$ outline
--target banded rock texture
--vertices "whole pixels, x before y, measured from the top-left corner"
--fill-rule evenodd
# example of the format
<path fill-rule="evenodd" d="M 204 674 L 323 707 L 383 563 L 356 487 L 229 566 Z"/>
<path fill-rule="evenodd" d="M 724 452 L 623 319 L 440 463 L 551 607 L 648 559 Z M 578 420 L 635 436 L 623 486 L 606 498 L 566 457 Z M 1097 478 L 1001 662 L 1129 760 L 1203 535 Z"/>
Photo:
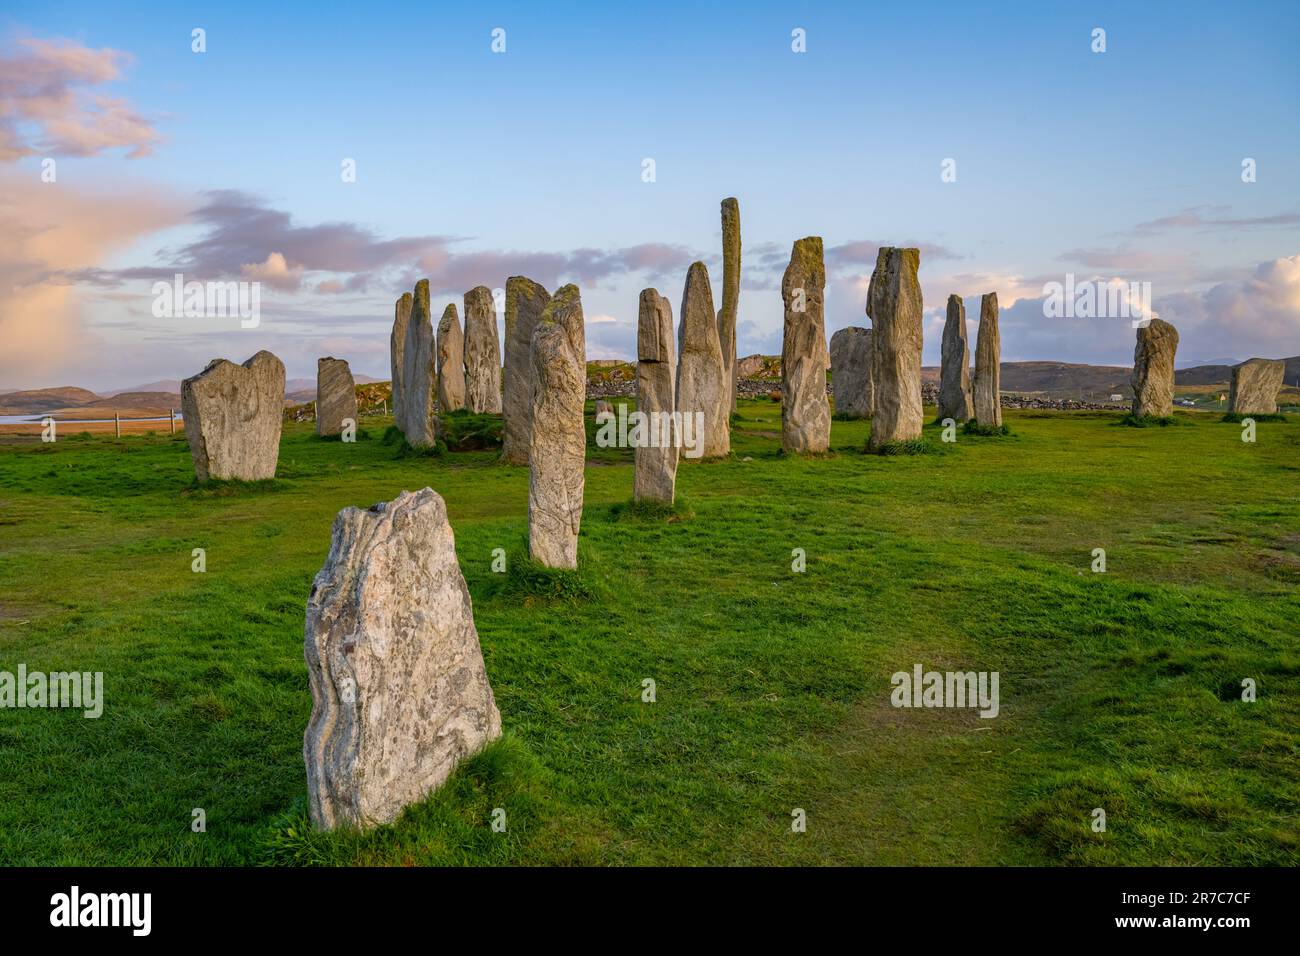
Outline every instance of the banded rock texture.
<path fill-rule="evenodd" d="M 690 266 L 684 289 L 679 330 L 676 408 L 683 416 L 703 414 L 703 457 L 721 457 L 730 454 L 730 426 L 729 393 L 724 380 L 724 367 L 707 268 L 703 263 L 697 261 Z"/>
<path fill-rule="evenodd" d="M 198 482 L 206 482 L 212 479 L 254 481 L 274 478 L 277 463 L 284 405 L 285 371 L 283 363 L 270 352 L 262 350 L 239 366 L 222 358 L 211 361 L 200 374 L 184 380 L 181 389 L 184 426 Z"/>
<path fill-rule="evenodd" d="M 402 385 L 402 377 L 404 373 L 404 353 L 406 336 L 413 304 L 413 296 L 409 293 L 405 293 L 395 302 L 395 316 L 390 339 L 391 404 L 394 422 L 400 424 L 403 420 L 401 407 Z"/>
<path fill-rule="evenodd" d="M 345 420 L 350 419 L 355 427 L 358 417 L 358 409 L 354 379 L 347 361 L 328 357 L 318 359 L 317 391 L 316 406 L 317 434 L 323 436 L 338 435 L 343 431 Z"/>
<path fill-rule="evenodd" d="M 955 423 L 962 423 L 974 416 L 970 372 L 971 357 L 968 343 L 965 307 L 961 296 L 949 295 L 941 352 L 941 378 L 938 403 L 938 417 L 940 421 L 951 418 Z"/>
<path fill-rule="evenodd" d="M 1284 383 L 1285 365 L 1284 361 L 1253 358 L 1234 367 L 1232 371 L 1229 405 L 1229 411 L 1240 414 L 1277 414 L 1277 396 Z"/>
<path fill-rule="evenodd" d="M 672 415 L 675 409 L 675 374 L 673 336 L 673 319 L 669 302 L 651 287 L 641 292 L 638 319 L 637 410 L 647 415 L 647 440 L 634 448 L 634 500 L 672 504 L 675 499 L 675 480 L 680 451 Z"/>
<path fill-rule="evenodd" d="M 829 450 L 830 411 L 826 395 L 826 371 L 829 361 L 824 330 L 824 297 L 825 275 L 823 244 L 821 237 L 806 237 L 795 242 L 782 282 L 784 313 L 782 361 L 782 449 L 787 453 L 820 453 Z"/>
<path fill-rule="evenodd" d="M 586 387 L 585 330 L 579 290 L 573 285 L 565 285 L 550 299 L 534 331 L 530 357 L 533 373 L 532 420 L 529 457 L 529 548 L 532 559 L 552 568 L 577 568 L 577 541 L 581 523 L 585 477 L 586 438 L 584 416 Z"/>
<path fill-rule="evenodd" d="M 479 285 L 464 295 L 465 329 L 466 404 L 472 412 L 500 414 L 502 410 L 501 372 L 501 355 L 495 311 L 491 290 Z"/>
<path fill-rule="evenodd" d="M 507 279 L 505 310 L 505 361 L 502 408 L 503 416 L 503 447 L 501 459 L 504 463 L 528 464 L 532 414 L 532 367 L 530 359 L 532 335 L 550 297 L 543 286 L 525 277 L 516 276 Z"/>
<path fill-rule="evenodd" d="M 435 347 L 430 310 L 429 282 L 422 279 L 416 284 L 403 355 L 403 377 L 404 389 L 402 405 L 403 416 L 400 427 L 409 445 L 416 448 L 430 447 L 435 443 L 437 435 L 434 395 L 436 378 L 435 359 Z"/>
<path fill-rule="evenodd" d="M 408 805 L 420 801 L 445 782 L 458 763 L 501 735 L 501 719 L 485 670 L 470 597 L 457 560 L 444 500 L 428 487 L 364 509 L 342 509 L 334 521 L 330 553 L 313 583 L 307 606 L 304 648 L 314 705 L 304 739 L 311 819 L 316 827 L 327 830 L 344 825 L 361 828 L 393 822 Z"/>
<path fill-rule="evenodd" d="M 868 447 L 875 452 L 890 442 L 915 440 L 920 437 L 923 421 L 921 381 L 922 320 L 923 302 L 918 278 L 919 249 L 881 246 L 869 285 L 866 310 L 873 323 L 872 350 L 872 375 L 874 390 L 872 425 Z"/>
<path fill-rule="evenodd" d="M 872 330 L 860 327 L 846 327 L 835 332 L 831 337 L 829 350 L 831 366 L 831 381 L 836 415 L 851 418 L 867 418 L 871 415 L 874 391 L 871 375 L 872 367 Z"/>
<path fill-rule="evenodd" d="M 463 336 L 456 306 L 451 303 L 446 306 L 438 324 L 437 335 L 436 373 L 438 385 L 438 407 L 441 412 L 451 412 L 466 408 L 466 385 Z"/>
<path fill-rule="evenodd" d="M 1137 327 L 1133 369 L 1131 381 L 1134 392 L 1132 412 L 1135 417 L 1148 417 L 1165 418 L 1172 415 L 1175 377 L 1175 354 L 1179 339 L 1178 332 L 1172 324 L 1159 319 L 1151 319 L 1147 325 Z"/>
<path fill-rule="evenodd" d="M 1002 415 L 1000 397 L 1000 341 L 998 300 L 996 293 L 982 295 L 980 322 L 978 327 L 973 395 L 975 418 L 978 424 L 993 427 L 1001 427 Z"/>
<path fill-rule="evenodd" d="M 736 331 L 741 268 L 741 241 L 738 199 L 728 198 L 721 202 L 721 215 L 723 254 L 723 278 L 722 305 L 717 316 L 718 330 L 724 369 L 724 377 L 730 393 L 728 407 L 730 413 L 736 411 L 737 373 Z"/>

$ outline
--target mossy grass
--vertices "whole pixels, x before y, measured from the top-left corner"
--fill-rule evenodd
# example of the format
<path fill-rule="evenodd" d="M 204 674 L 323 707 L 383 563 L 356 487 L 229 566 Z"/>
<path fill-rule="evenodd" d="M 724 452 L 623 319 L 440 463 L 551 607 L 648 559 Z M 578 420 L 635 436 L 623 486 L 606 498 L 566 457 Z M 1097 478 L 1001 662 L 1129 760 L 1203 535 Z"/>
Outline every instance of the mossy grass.
<path fill-rule="evenodd" d="M 999 425 L 982 424 L 973 419 L 969 419 L 962 425 L 962 434 L 970 436 L 983 437 L 996 437 L 1007 436 L 1011 434 L 1011 429 L 1008 423 L 1004 422 Z"/>
<path fill-rule="evenodd" d="M 462 409 L 439 416 L 438 438 L 447 450 L 456 452 L 500 449 L 503 444 L 503 417 L 498 414 L 475 413 Z"/>
<path fill-rule="evenodd" d="M 507 550 L 505 571 L 492 573 L 489 591 L 491 596 L 509 600 L 523 602 L 524 606 L 532 606 L 540 602 L 556 602 L 570 604 L 591 602 L 605 595 L 608 591 L 601 583 L 598 570 L 581 560 L 581 547 L 579 565 L 576 569 L 552 568 L 544 565 L 530 557 L 527 544 L 523 543 Z"/>
<path fill-rule="evenodd" d="M 1272 413 L 1246 414 L 1233 412 L 1228 412 L 1222 416 L 1221 421 L 1227 423 L 1239 423 L 1248 418 L 1258 423 L 1266 422 L 1285 423 L 1289 421 L 1288 416 L 1284 414 Z"/>
<path fill-rule="evenodd" d="M 884 443 L 873 450 L 868 443 L 864 450 L 868 453 L 888 457 L 899 456 L 909 456 L 933 454 L 939 450 L 933 442 L 924 436 L 919 438 L 907 440 L 897 440 Z"/>
<path fill-rule="evenodd" d="M 1120 426 L 1139 428 L 1164 427 L 1187 425 L 1192 424 L 1191 420 L 1177 416 L 1138 416 L 1129 411 L 1114 423 Z"/>
<path fill-rule="evenodd" d="M 695 512 L 688 501 L 678 495 L 672 503 L 643 500 L 630 500 L 612 505 L 610 509 L 611 521 L 629 521 L 649 523 L 673 523 L 686 520 L 694 516 Z"/>

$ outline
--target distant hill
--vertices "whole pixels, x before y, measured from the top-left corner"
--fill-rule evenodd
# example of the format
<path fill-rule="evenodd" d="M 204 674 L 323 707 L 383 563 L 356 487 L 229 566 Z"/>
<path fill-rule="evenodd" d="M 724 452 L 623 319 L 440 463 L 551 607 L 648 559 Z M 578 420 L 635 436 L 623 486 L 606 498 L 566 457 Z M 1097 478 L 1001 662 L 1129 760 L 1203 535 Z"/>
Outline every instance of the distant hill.
<path fill-rule="evenodd" d="M 1175 384 L 1191 386 L 1227 383 L 1231 381 L 1232 365 L 1213 364 L 1215 365 L 1203 365 L 1175 371 Z M 1300 387 L 1300 356 L 1283 359 L 1285 365 L 1284 384 Z"/>
<path fill-rule="evenodd" d="M 83 405 L 98 401 L 100 397 L 95 393 L 79 387 L 66 386 L 61 387 L 18 391 L 0 394 L 0 414 L 11 415 L 35 414 L 64 407 Z"/>

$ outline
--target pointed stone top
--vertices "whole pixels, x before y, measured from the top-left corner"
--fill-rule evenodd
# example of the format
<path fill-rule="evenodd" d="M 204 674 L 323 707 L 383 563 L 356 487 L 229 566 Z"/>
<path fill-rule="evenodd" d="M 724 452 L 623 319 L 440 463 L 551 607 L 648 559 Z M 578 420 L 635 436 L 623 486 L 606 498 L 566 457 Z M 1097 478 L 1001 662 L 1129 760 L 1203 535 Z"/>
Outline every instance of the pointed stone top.
<path fill-rule="evenodd" d="M 458 321 L 458 313 L 456 304 L 453 302 L 447 304 L 442 314 L 442 318 L 440 321 L 440 325 L 449 319 L 456 321 Z"/>
<path fill-rule="evenodd" d="M 573 284 L 567 284 L 556 291 L 547 304 L 538 322 L 538 327 L 548 324 L 557 324 L 565 329 L 571 346 L 576 351 L 579 362 L 585 362 L 585 333 L 583 313 L 579 288 Z"/>

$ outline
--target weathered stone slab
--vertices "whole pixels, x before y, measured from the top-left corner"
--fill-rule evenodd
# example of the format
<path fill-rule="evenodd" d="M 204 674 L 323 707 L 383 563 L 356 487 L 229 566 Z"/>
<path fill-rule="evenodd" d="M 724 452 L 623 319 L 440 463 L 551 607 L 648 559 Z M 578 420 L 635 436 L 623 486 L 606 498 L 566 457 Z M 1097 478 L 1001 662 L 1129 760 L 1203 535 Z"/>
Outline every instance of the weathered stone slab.
<path fill-rule="evenodd" d="M 434 401 L 436 376 L 435 363 L 435 344 L 431 320 L 429 284 L 427 280 L 420 280 L 416 283 L 403 358 L 403 419 L 401 427 L 408 444 L 417 448 L 432 446 L 436 442 L 437 428 Z"/>
<path fill-rule="evenodd" d="M 993 427 L 1001 427 L 1002 415 L 1000 397 L 1000 349 L 999 310 L 996 292 L 982 295 L 980 321 L 977 334 L 976 363 L 973 387 L 973 398 L 975 418 L 978 424 Z"/>
<path fill-rule="evenodd" d="M 971 358 L 968 342 L 964 300 L 956 294 L 949 296 L 941 352 L 941 378 L 938 405 L 938 417 L 940 421 L 951 418 L 955 423 L 963 423 L 974 415 L 970 373 Z"/>
<path fill-rule="evenodd" d="M 516 276 L 507 279 L 505 309 L 505 366 L 503 374 L 503 440 L 502 461 L 513 464 L 528 464 L 532 408 L 532 369 L 530 358 L 532 334 L 550 298 L 544 287 L 528 278 Z"/>
<path fill-rule="evenodd" d="M 1277 414 L 1277 396 L 1283 386 L 1285 374 L 1285 361 L 1254 358 L 1234 367 L 1232 373 L 1229 406 L 1229 411 L 1241 414 Z"/>
<path fill-rule="evenodd" d="M 1133 370 L 1131 382 L 1134 392 L 1132 411 L 1136 418 L 1148 417 L 1165 418 L 1172 415 L 1175 377 L 1175 354 L 1179 339 L 1178 332 L 1172 324 L 1159 319 L 1151 319 L 1147 325 L 1137 327 Z"/>
<path fill-rule="evenodd" d="M 584 418 L 586 383 L 585 330 L 579 290 L 572 284 L 558 290 L 547 305 L 534 331 L 531 352 L 534 386 L 529 458 L 529 556 L 548 567 L 573 569 L 577 567 L 577 541 L 581 523 L 585 477 L 586 436 Z"/>
<path fill-rule="evenodd" d="M 402 378 L 404 371 L 404 353 L 406 337 L 413 301 L 412 293 L 405 293 L 396 300 L 394 322 L 390 336 L 391 404 L 394 421 L 399 426 L 403 419 L 401 408 Z"/>
<path fill-rule="evenodd" d="M 669 302 L 654 289 L 644 289 L 640 295 L 638 323 L 637 410 L 647 416 L 645 441 L 636 446 L 634 452 L 634 500 L 672 504 L 675 498 L 675 480 L 680 451 L 673 416 L 675 400 L 675 373 L 673 340 L 673 319 Z"/>
<path fill-rule="evenodd" d="M 920 437 L 923 423 L 921 383 L 922 320 L 923 302 L 918 278 L 919 250 L 914 248 L 881 247 L 869 285 L 866 310 L 873 323 L 872 348 L 873 412 L 869 448 L 874 451 L 891 442 L 913 440 Z"/>
<path fill-rule="evenodd" d="M 311 819 L 317 828 L 367 827 L 394 822 L 404 809 L 441 787 L 458 763 L 501 735 L 500 715 L 486 674 L 470 596 L 457 561 L 453 534 L 442 498 L 428 487 L 364 509 L 344 508 L 334 522 L 330 553 L 315 579 L 307 605 L 304 649 L 314 705 L 304 739 Z"/>
<path fill-rule="evenodd" d="M 472 412 L 500 414 L 502 410 L 501 372 L 501 354 L 495 310 L 491 290 L 479 285 L 464 295 L 465 327 L 466 404 Z"/>
<path fill-rule="evenodd" d="M 215 358 L 201 373 L 183 381 L 181 391 L 184 426 L 198 480 L 265 480 L 275 477 L 284 406 L 285 372 L 283 363 L 272 353 L 262 350 L 241 365 Z"/>
<path fill-rule="evenodd" d="M 737 375 L 736 330 L 741 268 L 741 241 L 738 199 L 728 198 L 721 202 L 721 214 L 723 257 L 723 280 L 722 305 L 717 317 L 719 337 L 724 369 L 724 378 L 730 393 L 728 407 L 730 413 L 736 411 L 736 381 Z"/>
<path fill-rule="evenodd" d="M 698 261 L 690 265 L 684 290 L 679 333 L 676 409 L 684 416 L 704 415 L 703 457 L 720 457 L 730 454 L 730 434 L 729 390 L 725 386 L 723 361 L 707 267 Z"/>
<path fill-rule="evenodd" d="M 835 332 L 830 339 L 831 382 L 836 415 L 853 418 L 867 418 L 871 415 L 874 391 L 871 375 L 872 369 L 872 330 L 860 327 L 846 327 Z"/>
<path fill-rule="evenodd" d="M 354 380 L 347 361 L 328 357 L 318 359 L 317 393 L 316 404 L 317 434 L 324 436 L 339 435 L 344 427 L 344 421 L 350 419 L 355 427 L 358 417 L 358 410 Z"/>
<path fill-rule="evenodd" d="M 826 394 L 826 371 L 829 364 L 824 328 L 824 297 L 825 275 L 822 237 L 806 237 L 794 242 L 790 261 L 781 281 L 784 313 L 782 364 L 782 450 L 789 454 L 826 452 L 829 448 L 830 412 Z"/>
<path fill-rule="evenodd" d="M 465 376 L 463 336 L 455 303 L 451 303 L 446 306 L 439 322 L 437 334 L 437 353 L 436 370 L 438 385 L 438 407 L 441 412 L 451 412 L 466 408 L 466 380 Z"/>

